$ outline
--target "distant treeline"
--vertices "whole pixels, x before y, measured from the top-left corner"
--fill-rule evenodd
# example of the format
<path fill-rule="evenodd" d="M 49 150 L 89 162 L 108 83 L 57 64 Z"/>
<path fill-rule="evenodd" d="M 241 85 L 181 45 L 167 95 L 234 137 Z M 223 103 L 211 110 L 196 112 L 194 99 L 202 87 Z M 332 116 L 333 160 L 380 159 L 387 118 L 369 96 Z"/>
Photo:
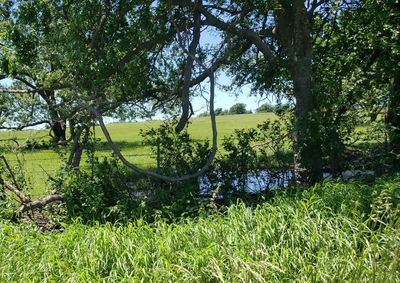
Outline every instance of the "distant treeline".
<path fill-rule="evenodd" d="M 228 109 L 218 108 L 215 109 L 215 115 L 219 116 L 220 115 L 230 115 L 245 114 L 249 114 L 254 113 L 250 110 L 245 109 L 247 108 L 246 104 L 242 103 L 237 103 Z M 288 110 L 291 108 L 289 104 L 279 104 L 273 105 L 268 103 L 264 103 L 255 110 L 256 113 L 265 113 L 270 112 L 278 114 Z M 199 113 L 199 117 L 209 116 L 209 112 L 204 112 L 200 114 Z"/>

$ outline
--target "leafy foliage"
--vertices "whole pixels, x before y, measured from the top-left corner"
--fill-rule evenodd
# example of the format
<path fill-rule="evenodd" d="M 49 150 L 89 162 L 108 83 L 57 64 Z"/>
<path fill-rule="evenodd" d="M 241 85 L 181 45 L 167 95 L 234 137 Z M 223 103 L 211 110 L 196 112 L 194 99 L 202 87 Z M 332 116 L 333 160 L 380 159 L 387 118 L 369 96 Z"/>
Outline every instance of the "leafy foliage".
<path fill-rule="evenodd" d="M 59 178 L 66 179 L 62 187 L 62 192 L 65 196 L 67 218 L 79 217 L 85 222 L 101 221 L 116 221 L 125 222 L 133 218 L 143 217 L 150 220 L 158 215 L 170 219 L 189 213 L 195 213 L 197 205 L 197 181 L 184 182 L 177 184 L 172 184 L 149 178 L 132 172 L 126 169 L 118 160 L 113 158 L 109 159 L 105 158 L 101 160 L 95 158 L 78 174 L 71 172 Z M 155 155 L 159 162 L 158 172 L 172 176 L 192 173 L 193 168 L 199 168 L 206 162 L 210 149 L 208 141 L 202 143 L 192 140 L 186 131 L 176 134 L 173 124 L 167 123 L 162 125 L 157 129 L 151 129 L 141 134 L 145 137 L 145 144 L 151 145 Z"/>
<path fill-rule="evenodd" d="M 290 155 L 292 148 L 290 136 L 291 129 L 287 126 L 291 124 L 285 119 L 290 119 L 290 115 L 282 115 L 281 120 L 267 121 L 258 125 L 257 129 L 235 130 L 234 134 L 224 138 L 222 143 L 223 151 L 216 159 L 214 163 L 214 167 L 207 173 L 207 182 L 206 186 L 212 191 L 217 187 L 218 192 L 223 194 L 225 198 L 229 199 L 233 195 L 238 194 L 255 193 L 250 189 L 256 183 L 261 190 L 266 190 L 278 187 L 283 187 L 291 181 L 292 177 L 291 167 L 293 161 Z"/>

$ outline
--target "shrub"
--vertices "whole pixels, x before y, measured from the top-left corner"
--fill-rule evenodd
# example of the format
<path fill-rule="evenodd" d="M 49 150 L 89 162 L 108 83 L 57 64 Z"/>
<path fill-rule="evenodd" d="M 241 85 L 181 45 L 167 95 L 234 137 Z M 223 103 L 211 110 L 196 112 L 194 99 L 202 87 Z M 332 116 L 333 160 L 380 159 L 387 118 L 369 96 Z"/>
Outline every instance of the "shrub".
<path fill-rule="evenodd" d="M 99 159 L 95 158 L 90 165 L 83 168 L 79 174 L 70 172 L 62 178 L 66 179 L 62 187 L 62 192 L 66 198 L 66 209 L 68 218 L 80 217 L 84 222 L 126 221 L 133 218 L 143 217 L 149 220 L 159 217 L 170 219 L 175 219 L 183 214 L 196 213 L 198 190 L 197 180 L 191 180 L 172 184 L 135 173 L 123 166 L 120 161 L 114 158 L 107 158 Z M 203 166 L 210 152 L 208 140 L 202 143 L 192 140 L 186 131 L 176 134 L 172 124 L 165 124 L 156 129 L 152 129 L 142 133 L 145 139 L 145 143 L 151 146 L 155 157 L 159 162 L 160 167 L 156 169 L 161 175 L 178 176 L 194 172 L 199 168 Z"/>
<path fill-rule="evenodd" d="M 289 117 L 283 116 L 281 120 L 271 121 L 267 121 L 257 126 L 257 129 L 247 129 L 237 130 L 231 135 L 223 139 L 222 145 L 223 149 L 222 153 L 218 155 L 214 162 L 213 167 L 206 175 L 207 181 L 205 185 L 211 194 L 217 187 L 220 194 L 224 194 L 224 198 L 228 198 L 236 194 L 243 195 L 250 191 L 248 187 L 257 187 L 262 190 L 267 190 L 276 187 L 282 187 L 288 184 L 291 174 L 291 170 L 292 158 L 290 152 L 292 145 L 290 137 L 290 129 L 286 123 L 281 122 Z"/>

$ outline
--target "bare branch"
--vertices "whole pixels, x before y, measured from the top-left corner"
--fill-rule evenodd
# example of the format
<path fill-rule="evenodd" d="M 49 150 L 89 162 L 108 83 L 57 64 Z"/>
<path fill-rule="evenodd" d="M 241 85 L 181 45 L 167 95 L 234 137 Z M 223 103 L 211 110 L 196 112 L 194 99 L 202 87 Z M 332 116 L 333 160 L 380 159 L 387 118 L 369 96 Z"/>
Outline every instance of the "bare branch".
<path fill-rule="evenodd" d="M 6 158 L 4 158 L 6 157 L 2 155 L 1 154 L 0 159 L 2 159 L 13 181 L 15 186 L 16 186 L 17 189 L 20 189 L 17 182 L 14 174 L 13 171 L 10 166 Z"/>
<path fill-rule="evenodd" d="M 309 10 L 308 11 L 309 15 L 313 15 L 316 9 L 319 8 L 319 7 L 329 1 L 325 0 L 315 0 L 313 1 L 311 2 L 313 3 L 308 3 Z"/>
<path fill-rule="evenodd" d="M 133 170 L 137 172 L 145 175 L 150 177 L 160 179 L 167 182 L 174 182 L 183 181 L 195 178 L 203 174 L 209 167 L 214 159 L 217 149 L 217 131 L 215 114 L 214 109 L 215 87 L 215 82 L 214 73 L 212 69 L 208 68 L 210 83 L 210 113 L 212 128 L 213 137 L 212 140 L 212 149 L 207 161 L 203 167 L 199 169 L 196 173 L 189 174 L 177 177 L 172 177 L 159 174 L 151 171 L 145 170 L 129 162 L 122 154 L 118 148 L 114 143 L 109 133 L 107 128 L 104 123 L 102 115 L 96 107 L 90 107 L 90 111 L 94 114 L 98 121 L 104 135 L 110 147 L 113 151 L 115 155 L 119 158 L 124 165 Z"/>
<path fill-rule="evenodd" d="M 38 87 L 36 86 L 35 85 L 31 83 L 27 80 L 21 77 L 15 77 L 15 79 L 23 83 L 30 88 L 35 89 Z"/>
<path fill-rule="evenodd" d="M 48 120 L 42 120 L 40 121 L 34 122 L 29 124 L 21 125 L 14 127 L 12 127 L 0 126 L 0 130 L 15 130 L 20 131 L 28 127 L 31 127 L 43 124 L 46 124 L 51 125 L 51 122 Z"/>
<path fill-rule="evenodd" d="M 202 14 L 206 17 L 206 21 L 203 23 L 213 26 L 231 34 L 239 36 L 245 38 L 253 43 L 264 55 L 268 60 L 275 61 L 277 60 L 277 58 L 273 51 L 265 42 L 263 42 L 262 38 L 267 36 L 274 37 L 274 33 L 270 30 L 262 30 L 262 36 L 256 32 L 250 29 L 243 29 L 239 28 L 232 24 L 224 22 L 210 12 L 203 5 L 199 5 L 199 9 Z M 170 0 L 171 5 L 172 4 L 192 7 L 196 5 L 189 0 Z"/>
<path fill-rule="evenodd" d="M 44 207 L 45 206 L 50 203 L 55 202 L 60 202 L 65 200 L 64 196 L 55 194 L 53 195 L 49 195 L 42 199 L 33 201 L 27 203 L 22 205 L 19 210 L 22 213 L 31 210 Z"/>
<path fill-rule="evenodd" d="M 36 208 L 41 208 L 52 202 L 58 201 L 62 201 L 65 199 L 64 196 L 55 194 L 54 195 L 50 195 L 42 199 L 33 201 L 19 190 L 5 180 L 0 176 L 0 185 L 12 192 L 19 198 L 22 204 L 23 205 L 19 208 L 19 212 L 23 213 L 29 210 L 38 209 Z"/>
<path fill-rule="evenodd" d="M 201 14 L 198 9 L 198 5 L 202 5 L 201 4 L 200 0 L 198 0 L 193 14 L 194 26 L 193 33 L 193 37 L 192 41 L 189 46 L 188 55 L 185 67 L 184 74 L 184 83 L 181 94 L 182 100 L 182 114 L 180 119 L 176 127 L 175 126 L 175 131 L 178 133 L 182 131 L 186 125 L 189 118 L 190 102 L 189 98 L 190 92 L 190 82 L 193 70 L 194 57 L 200 40 L 200 36 L 201 26 L 200 22 L 201 18 Z"/>
<path fill-rule="evenodd" d="M 20 200 L 23 204 L 27 204 L 27 203 L 31 202 L 31 199 L 23 194 L 21 191 L 16 188 L 11 184 L 5 180 L 0 176 L 0 184 L 5 188 L 14 193 Z"/>
<path fill-rule="evenodd" d="M 214 72 L 219 69 L 219 68 L 222 64 L 226 63 L 232 54 L 232 53 L 236 52 L 241 53 L 247 50 L 251 45 L 250 41 L 245 41 L 247 42 L 240 47 L 238 49 L 237 46 L 233 46 L 226 48 L 224 52 L 223 50 L 223 55 L 215 60 L 210 69 Z M 208 71 L 206 71 L 199 75 L 190 82 L 191 87 L 200 83 L 206 79 L 209 75 Z"/>

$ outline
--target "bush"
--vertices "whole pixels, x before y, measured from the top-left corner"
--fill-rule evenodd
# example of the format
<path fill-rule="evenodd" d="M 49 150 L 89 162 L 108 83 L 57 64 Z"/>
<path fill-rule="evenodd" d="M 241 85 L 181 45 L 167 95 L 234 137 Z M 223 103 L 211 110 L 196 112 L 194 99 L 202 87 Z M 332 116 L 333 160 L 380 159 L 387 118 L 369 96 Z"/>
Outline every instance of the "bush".
<path fill-rule="evenodd" d="M 157 217 L 163 217 L 171 220 L 189 213 L 196 213 L 198 190 L 197 180 L 191 180 L 172 184 L 138 174 L 125 167 L 119 160 L 112 158 L 94 159 L 90 165 L 83 168 L 79 174 L 71 172 L 61 178 L 66 180 L 62 187 L 62 192 L 66 198 L 66 210 L 68 219 L 79 217 L 85 222 L 98 221 L 102 222 L 113 221 L 125 222 L 133 218 L 142 217 L 150 221 Z M 161 174 L 172 176 L 178 176 L 194 172 L 205 164 L 210 152 L 209 142 L 200 143 L 192 140 L 186 131 L 176 134 L 172 124 L 165 124 L 156 129 L 152 129 L 142 133 L 145 139 L 145 143 L 151 146 L 156 159 L 158 153 L 160 167 L 156 170 Z"/>
<path fill-rule="evenodd" d="M 279 104 L 273 105 L 268 103 L 264 103 L 266 104 L 263 104 L 259 107 L 256 110 L 257 113 L 263 113 L 272 112 L 278 114 L 278 115 L 283 114 L 289 110 L 290 110 L 290 105 L 288 104 Z"/>
<path fill-rule="evenodd" d="M 211 193 L 217 189 L 220 194 L 224 195 L 224 199 L 228 199 L 233 196 L 238 195 L 242 196 L 249 192 L 249 187 L 257 187 L 262 190 L 285 186 L 290 181 L 292 160 L 291 151 L 292 145 L 290 137 L 290 129 L 287 123 L 282 123 L 282 121 L 291 118 L 283 115 L 281 121 L 267 121 L 257 126 L 257 129 L 247 129 L 237 130 L 231 135 L 223 139 L 222 144 L 222 153 L 217 156 L 214 162 L 213 167 L 206 175 L 207 181 L 204 187 Z"/>
<path fill-rule="evenodd" d="M 257 113 L 261 113 L 274 112 L 275 110 L 275 106 L 272 105 L 268 103 L 264 103 L 266 104 L 262 104 L 260 107 L 259 106 L 256 110 Z"/>
<path fill-rule="evenodd" d="M 214 112 L 216 116 L 225 115 L 229 114 L 227 110 L 223 110 L 222 108 L 216 108 L 214 111 Z M 205 117 L 210 116 L 209 112 L 203 112 L 198 115 L 198 117 Z"/>

